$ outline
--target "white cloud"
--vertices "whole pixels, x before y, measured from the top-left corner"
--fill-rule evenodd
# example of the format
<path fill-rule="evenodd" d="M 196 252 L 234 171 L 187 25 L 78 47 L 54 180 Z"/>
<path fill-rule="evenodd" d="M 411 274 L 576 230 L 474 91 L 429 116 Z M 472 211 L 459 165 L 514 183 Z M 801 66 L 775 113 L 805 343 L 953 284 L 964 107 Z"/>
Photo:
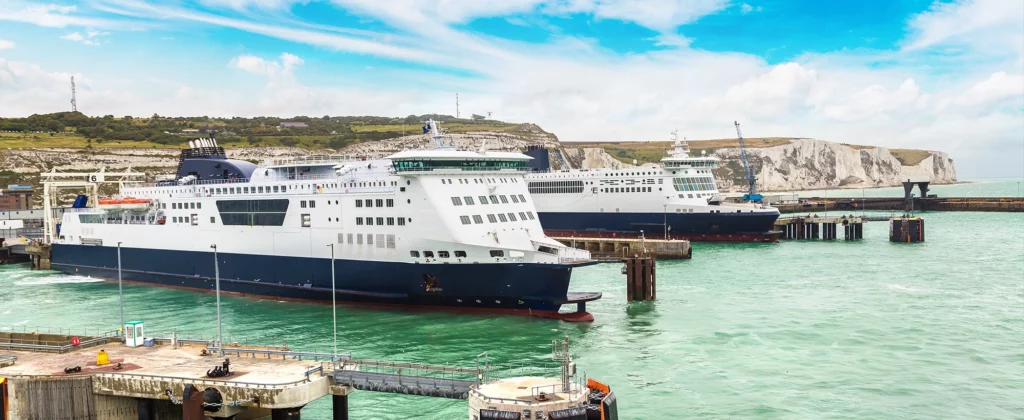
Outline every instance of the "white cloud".
<path fill-rule="evenodd" d="M 80 43 L 91 46 L 97 46 L 101 45 L 99 38 L 103 36 L 109 35 L 109 32 L 93 31 L 87 31 L 85 36 L 76 31 L 60 37 L 62 39 Z"/>
<path fill-rule="evenodd" d="M 1008 74 L 1005 72 L 995 72 L 988 79 L 979 82 L 973 85 L 956 98 L 957 103 L 969 106 L 981 105 L 1009 98 L 1016 98 L 1020 99 L 1024 98 L 1024 74 Z"/>
<path fill-rule="evenodd" d="M 982 48 L 1020 47 L 1014 51 L 1020 53 L 1024 45 L 1024 2 L 1017 0 L 960 0 L 949 3 L 935 2 L 929 11 L 917 15 L 908 23 L 913 34 L 905 41 L 905 48 L 913 50 L 941 44 L 966 45 Z"/>
<path fill-rule="evenodd" d="M 84 38 L 79 32 L 75 32 L 59 37 L 62 39 L 74 41 L 79 42 L 85 40 L 85 36 Z"/>
<path fill-rule="evenodd" d="M 229 67 L 256 75 L 258 79 L 232 77 L 240 73 L 199 67 L 191 77 L 213 80 L 228 79 L 239 86 L 202 85 L 182 80 L 144 89 L 117 87 L 115 75 L 93 75 L 87 103 L 94 114 L 267 115 L 375 114 L 400 116 L 430 112 L 454 113 L 453 93 L 459 91 L 464 114 L 492 111 L 510 121 L 536 122 L 565 141 L 663 140 L 676 127 L 689 138 L 732 138 L 732 120 L 741 121 L 748 136 L 802 136 L 896 148 L 928 148 L 950 152 L 964 177 L 1021 165 L 1009 151 L 1020 149 L 1024 128 L 1024 53 L 1011 49 L 995 54 L 982 40 L 1012 43 L 1021 33 L 1011 24 L 983 25 L 967 23 L 952 36 L 941 30 L 948 12 L 940 5 L 911 20 L 911 33 L 900 51 L 843 51 L 806 56 L 774 66 L 753 55 L 690 49 L 689 39 L 673 30 L 663 30 L 651 40 L 663 49 L 626 55 L 607 50 L 594 39 L 555 35 L 545 44 L 519 42 L 473 33 L 456 24 L 478 17 L 534 11 L 549 15 L 588 13 L 600 19 L 623 19 L 654 28 L 667 28 L 728 6 L 720 2 L 663 2 L 665 17 L 647 13 L 645 5 L 593 0 L 427 1 L 390 2 L 334 0 L 362 15 L 372 15 L 397 29 L 395 34 L 244 17 L 231 18 L 147 3 L 118 3 L 139 15 L 158 16 L 169 21 L 227 27 L 312 46 L 436 66 L 457 71 L 394 70 L 402 65 L 372 64 L 356 73 L 373 68 L 374 81 L 357 79 L 332 67 L 331 82 L 311 86 L 304 75 L 318 73 L 330 58 L 307 62 L 288 52 L 273 58 L 240 54 L 229 61 Z M 67 93 L 26 99 L 25 107 L 8 100 L 0 111 L 18 115 L 64 109 Z M 0 71 L 0 88 L 21 92 L 27 79 Z M 936 57 L 945 57 L 952 46 L 958 50 L 956 66 L 934 66 Z M 985 7 L 986 2 L 954 3 L 959 8 Z M 138 72 L 163 71 L 140 63 L 132 69 Z M 963 9 L 970 20 L 990 13 Z M 56 92 L 66 92 L 66 79 L 53 82 Z M 89 32 L 76 34 L 87 41 Z"/>
<path fill-rule="evenodd" d="M 72 13 L 77 11 L 77 5 L 65 6 L 53 4 L 39 4 L 23 3 L 19 0 L 7 0 L 0 8 L 0 21 L 4 20 L 29 23 L 45 27 L 57 27 L 61 28 L 69 26 L 112 27 L 116 27 L 117 23 L 110 20 L 98 18 L 77 16 Z"/>
<path fill-rule="evenodd" d="M 755 7 L 750 5 L 746 3 L 742 3 L 744 4 L 741 4 L 740 9 L 742 14 L 747 14 L 753 12 L 759 12 L 763 10 L 762 6 L 759 6 Z"/>
<path fill-rule="evenodd" d="M 12 49 L 15 47 L 15 43 L 12 41 L 1 39 L 0 40 L 0 50 L 8 49 Z"/>
<path fill-rule="evenodd" d="M 279 58 L 279 61 L 267 60 L 256 56 L 248 55 L 244 55 L 233 58 L 229 63 L 229 65 L 247 72 L 257 75 L 266 77 L 272 85 L 287 84 L 294 84 L 294 70 L 305 62 L 301 58 L 289 53 L 282 53 Z"/>

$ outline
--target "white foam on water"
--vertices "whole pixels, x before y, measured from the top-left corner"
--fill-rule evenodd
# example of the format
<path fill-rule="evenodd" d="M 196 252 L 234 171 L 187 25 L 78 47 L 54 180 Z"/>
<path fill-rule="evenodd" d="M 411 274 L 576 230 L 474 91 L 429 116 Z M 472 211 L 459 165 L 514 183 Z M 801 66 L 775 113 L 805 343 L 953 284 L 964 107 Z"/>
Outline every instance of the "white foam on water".
<path fill-rule="evenodd" d="M 920 290 L 910 287 L 897 284 L 888 284 L 887 286 L 889 289 L 898 290 L 909 292 L 919 292 Z"/>
<path fill-rule="evenodd" d="M 61 284 L 90 283 L 105 281 L 103 279 L 87 277 L 88 276 L 74 276 L 56 275 L 58 276 L 34 277 L 36 278 L 30 277 L 15 282 L 14 285 L 25 286 Z"/>

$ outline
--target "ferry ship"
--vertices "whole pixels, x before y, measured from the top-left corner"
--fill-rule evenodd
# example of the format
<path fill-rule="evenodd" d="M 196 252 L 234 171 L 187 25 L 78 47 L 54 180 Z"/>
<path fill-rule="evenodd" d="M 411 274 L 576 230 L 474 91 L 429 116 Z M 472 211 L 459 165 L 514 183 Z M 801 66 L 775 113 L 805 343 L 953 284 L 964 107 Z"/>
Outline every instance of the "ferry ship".
<path fill-rule="evenodd" d="M 52 244 L 52 268 L 69 273 L 115 279 L 121 259 L 123 280 L 192 289 L 213 290 L 215 286 L 215 254 L 221 291 L 289 300 L 332 301 L 332 261 L 338 301 L 368 304 L 391 304 L 497 312 L 511 311 L 578 321 L 592 320 L 583 304 L 601 297 L 600 293 L 569 293 L 572 269 L 594 263 L 588 252 L 564 246 L 545 236 L 525 179 L 530 157 L 520 153 L 459 151 L 446 144 L 437 123 L 429 120 L 423 131 L 434 138 L 435 149 L 400 152 L 383 159 L 315 156 L 269 160 L 260 165 L 228 158 L 215 139 L 195 139 L 181 154 L 176 177 L 151 184 L 121 185 L 120 196 L 101 200 L 93 207 L 70 209 L 63 216 Z M 580 311 L 559 314 L 561 305 L 576 303 Z"/>
<path fill-rule="evenodd" d="M 556 237 L 585 236 L 643 236 L 651 238 L 683 238 L 694 241 L 776 242 L 778 235 L 771 230 L 780 213 L 777 209 L 757 203 L 726 203 L 717 186 L 713 173 L 720 159 L 708 156 L 690 157 L 688 144 L 672 132 L 673 146 L 659 168 L 646 166 L 618 169 L 576 169 L 553 171 L 549 170 L 547 149 L 534 148 L 525 152 L 535 159 L 531 163 L 535 171 L 526 176 L 529 190 L 535 202 L 541 222 L 547 234 Z"/>

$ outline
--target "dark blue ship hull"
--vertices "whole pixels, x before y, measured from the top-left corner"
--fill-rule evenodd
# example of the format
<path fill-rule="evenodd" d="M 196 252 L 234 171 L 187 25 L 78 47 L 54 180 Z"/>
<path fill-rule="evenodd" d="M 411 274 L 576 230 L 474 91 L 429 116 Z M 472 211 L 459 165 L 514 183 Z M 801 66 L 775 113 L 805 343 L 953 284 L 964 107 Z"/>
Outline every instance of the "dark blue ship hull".
<path fill-rule="evenodd" d="M 580 264 L 463 264 L 382 262 L 338 259 L 335 263 L 337 301 L 370 304 L 392 304 L 474 310 L 514 311 L 556 313 L 562 304 L 583 302 L 600 298 L 600 293 L 580 294 L 567 293 L 572 270 Z M 265 296 L 289 300 L 331 301 L 331 265 L 329 259 L 238 254 L 218 252 L 221 292 Z M 166 286 L 210 291 L 215 289 L 213 253 L 132 248 L 121 248 L 123 280 Z M 112 279 L 117 279 L 117 247 L 55 244 L 52 248 L 52 268 L 66 273 Z"/>
<path fill-rule="evenodd" d="M 674 236 L 735 235 L 763 235 L 772 231 L 775 220 L 779 217 L 779 213 L 728 212 L 726 210 L 721 213 L 627 213 L 619 212 L 589 213 L 575 212 L 571 213 L 551 212 L 539 213 L 540 220 L 545 231 L 568 232 L 606 231 L 611 232 L 638 233 L 643 229 L 645 236 L 654 237 L 665 233 L 667 222 L 668 232 Z"/>

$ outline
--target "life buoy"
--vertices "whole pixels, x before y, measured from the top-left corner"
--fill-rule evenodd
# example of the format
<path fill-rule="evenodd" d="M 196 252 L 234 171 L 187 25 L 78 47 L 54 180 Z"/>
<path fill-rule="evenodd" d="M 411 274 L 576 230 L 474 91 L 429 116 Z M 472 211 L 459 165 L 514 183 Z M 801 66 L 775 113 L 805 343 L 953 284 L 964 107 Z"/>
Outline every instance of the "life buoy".
<path fill-rule="evenodd" d="M 72 346 L 79 346 L 80 344 L 80 340 L 78 336 L 74 336 L 71 338 L 71 342 Z"/>

